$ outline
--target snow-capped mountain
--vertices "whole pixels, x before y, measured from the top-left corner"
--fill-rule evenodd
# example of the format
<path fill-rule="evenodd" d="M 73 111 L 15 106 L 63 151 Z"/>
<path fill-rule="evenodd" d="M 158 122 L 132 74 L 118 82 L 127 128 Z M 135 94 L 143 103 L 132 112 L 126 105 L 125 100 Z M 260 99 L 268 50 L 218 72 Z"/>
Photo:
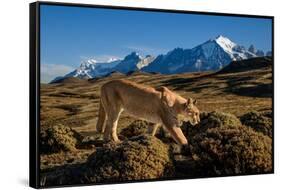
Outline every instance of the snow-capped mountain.
<path fill-rule="evenodd" d="M 247 50 L 242 46 L 236 44 L 229 39 L 221 35 L 216 38 L 206 41 L 206 42 L 191 49 L 176 48 L 165 55 L 160 55 L 152 62 L 147 66 L 142 68 L 143 71 L 150 72 L 159 72 L 164 74 L 168 74 L 188 72 L 201 71 L 212 70 L 216 70 L 220 69 L 232 61 L 246 59 L 258 56 L 256 54 Z"/>
<path fill-rule="evenodd" d="M 132 53 L 128 55 L 117 65 L 113 68 L 114 70 L 125 74 L 129 72 L 139 70 L 145 66 L 149 65 L 154 59 L 154 57 L 150 55 L 148 55 L 144 58 L 141 57 L 138 53 L 134 52 L 132 52 Z"/>
<path fill-rule="evenodd" d="M 158 55 L 156 58 L 150 55 L 143 58 L 137 53 L 133 52 L 121 59 L 110 59 L 106 62 L 100 63 L 93 59 L 87 60 L 81 63 L 80 67 L 69 73 L 64 76 L 60 76 L 54 79 L 52 82 L 70 77 L 75 77 L 83 79 L 94 78 L 104 76 L 115 71 L 125 74 L 134 71 L 140 70 L 146 72 L 156 72 L 164 74 L 171 74 L 189 72 L 194 72 L 212 70 L 218 70 L 224 67 L 233 61 L 242 60 L 254 57 L 260 57 L 265 55 L 264 51 L 258 50 L 252 45 L 247 49 L 244 47 L 235 43 L 228 38 L 221 35 L 195 47 L 190 49 L 176 48 L 164 55 Z M 267 52 L 266 55 L 271 55 L 271 52 Z"/>
<path fill-rule="evenodd" d="M 132 53 L 128 55 L 117 65 L 113 68 L 114 71 L 118 71 L 118 72 L 126 74 L 126 73 L 139 70 L 148 65 L 154 60 L 154 57 L 150 55 L 148 55 L 144 58 L 141 57 L 138 53 L 134 52 L 132 52 Z"/>
<path fill-rule="evenodd" d="M 55 82 L 64 78 L 75 77 L 82 79 L 87 79 L 102 76 L 107 74 L 108 72 L 108 70 L 110 70 L 120 63 L 120 60 L 116 59 L 111 59 L 106 62 L 97 62 L 97 61 L 93 59 L 88 59 L 90 60 L 85 60 L 81 62 L 81 64 L 78 68 L 73 71 L 69 73 L 64 76 L 60 76 L 51 81 L 51 83 Z"/>
<path fill-rule="evenodd" d="M 134 52 L 132 52 L 132 53 L 128 55 L 122 60 L 111 58 L 106 62 L 97 62 L 96 60 L 92 59 L 82 61 L 81 65 L 78 68 L 64 76 L 60 76 L 51 81 L 51 83 L 53 83 L 64 78 L 75 77 L 82 79 L 87 79 L 99 77 L 104 76 L 114 71 L 117 71 L 125 74 L 129 72 L 139 70 L 143 67 L 148 65 L 148 64 L 154 60 L 154 57 L 148 55 L 144 58 L 141 57 L 138 53 Z"/>
<path fill-rule="evenodd" d="M 81 78 L 92 78 L 96 76 L 101 76 L 107 73 L 107 70 L 112 68 L 119 64 L 120 60 L 116 60 L 110 61 L 104 63 L 100 63 L 87 60 L 88 61 L 83 61 L 78 69 L 71 73 L 69 73 L 71 76 Z M 67 75 L 66 77 L 68 77 Z"/>
<path fill-rule="evenodd" d="M 137 64 L 137 67 L 139 70 L 146 66 L 148 66 L 153 60 L 154 62 L 155 57 L 151 56 L 152 55 L 147 55 L 146 57 L 141 59 Z"/>

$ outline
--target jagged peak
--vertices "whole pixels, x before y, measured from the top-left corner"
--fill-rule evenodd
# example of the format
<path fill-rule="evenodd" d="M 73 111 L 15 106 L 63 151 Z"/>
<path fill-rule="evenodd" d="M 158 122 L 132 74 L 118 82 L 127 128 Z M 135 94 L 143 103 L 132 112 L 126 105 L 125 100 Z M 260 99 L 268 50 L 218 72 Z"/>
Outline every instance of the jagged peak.
<path fill-rule="evenodd" d="M 97 62 L 95 59 L 90 59 L 86 60 L 82 60 L 80 65 L 80 69 L 82 69 L 92 67 L 96 66 L 94 65 L 98 63 Z"/>
<path fill-rule="evenodd" d="M 169 55 L 176 52 L 180 52 L 184 51 L 184 49 L 179 47 L 177 47 L 167 53 L 166 55 Z"/>
<path fill-rule="evenodd" d="M 226 39 L 230 39 L 226 37 L 220 34 L 221 35 L 216 36 L 215 40 L 216 39 L 220 39 L 221 38 Z"/>
<path fill-rule="evenodd" d="M 257 50 L 256 49 L 254 45 L 252 44 L 251 44 L 248 49 L 248 51 L 252 53 L 256 53 Z"/>
<path fill-rule="evenodd" d="M 98 62 L 94 59 L 86 59 L 81 61 L 81 65 L 90 64 L 94 64 Z"/>
<path fill-rule="evenodd" d="M 115 61 L 119 61 L 120 59 L 119 58 L 111 57 L 105 62 L 110 63 Z"/>
<path fill-rule="evenodd" d="M 124 60 L 135 58 L 139 59 L 143 58 L 138 54 L 140 53 L 138 53 L 134 51 L 132 52 L 126 56 L 125 56 Z"/>
<path fill-rule="evenodd" d="M 235 47 L 236 45 L 236 43 L 235 43 L 228 38 L 224 36 L 220 35 L 216 37 L 214 41 L 216 41 L 216 43 L 217 43 L 224 49 L 231 49 Z"/>
<path fill-rule="evenodd" d="M 232 60 L 241 60 L 253 57 L 262 56 L 266 53 L 260 51 L 256 54 L 252 53 L 244 47 L 233 42 L 227 37 L 219 34 L 218 36 L 207 41 L 192 48 L 188 49 L 177 47 L 164 54 L 161 54 L 155 57 L 151 55 L 146 55 L 142 58 L 136 51 L 132 51 L 123 58 L 119 59 L 113 57 L 103 62 L 99 62 L 94 59 L 82 60 L 80 67 L 65 76 L 84 77 L 91 78 L 99 76 L 104 76 L 108 73 L 114 70 L 125 73 L 135 70 L 139 70 L 143 68 L 144 71 L 171 73 L 187 71 L 192 71 L 197 69 L 201 70 L 205 63 L 205 70 L 217 69 L 227 64 Z M 266 55 L 272 55 L 269 51 Z M 193 65 L 195 67 L 188 70 Z M 213 60 L 217 57 L 218 60 Z M 161 70 L 154 70 L 159 69 Z"/>

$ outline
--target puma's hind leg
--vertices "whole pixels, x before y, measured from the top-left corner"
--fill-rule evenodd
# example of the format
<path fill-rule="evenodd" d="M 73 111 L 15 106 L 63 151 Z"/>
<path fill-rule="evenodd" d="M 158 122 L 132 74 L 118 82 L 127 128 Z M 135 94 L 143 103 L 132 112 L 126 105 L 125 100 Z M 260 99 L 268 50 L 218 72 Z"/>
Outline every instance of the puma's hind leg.
<path fill-rule="evenodd" d="M 121 114 L 123 110 L 122 108 L 115 108 L 117 109 L 112 109 L 110 114 L 108 114 L 104 135 L 104 140 L 106 141 L 113 140 L 115 142 L 120 142 L 119 137 L 118 139 L 117 131 L 118 121 Z"/>
<path fill-rule="evenodd" d="M 118 122 L 120 115 L 123 110 L 121 106 L 121 104 L 118 100 L 118 94 L 114 93 L 116 92 L 110 91 L 112 90 L 111 88 L 103 87 L 101 89 L 101 93 L 102 103 L 104 111 L 106 114 L 106 119 L 104 133 L 104 139 L 105 141 L 112 140 L 116 142 L 120 141 L 119 140 L 117 134 L 117 128 Z"/>
<path fill-rule="evenodd" d="M 100 101 L 99 109 L 98 120 L 96 126 L 96 128 L 97 132 L 102 133 L 104 133 L 106 122 L 107 116 L 105 112 L 104 105 L 103 107 L 102 98 Z"/>

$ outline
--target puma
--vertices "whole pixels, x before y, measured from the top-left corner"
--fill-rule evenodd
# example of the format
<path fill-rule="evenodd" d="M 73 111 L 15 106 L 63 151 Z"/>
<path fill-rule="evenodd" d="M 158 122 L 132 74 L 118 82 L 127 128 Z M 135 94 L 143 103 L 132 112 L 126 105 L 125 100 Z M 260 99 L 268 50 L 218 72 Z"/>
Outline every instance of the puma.
<path fill-rule="evenodd" d="M 157 129 L 161 124 L 169 132 L 174 140 L 179 144 L 184 145 L 189 144 L 179 125 L 180 123 L 177 116 L 181 115 L 185 118 L 190 120 L 191 124 L 195 125 L 200 121 L 198 108 L 195 105 L 197 101 L 190 98 L 186 99 L 165 87 L 161 87 L 157 89 L 122 79 L 119 80 L 115 80 L 108 82 L 101 87 L 99 114 L 96 128 L 98 132 L 103 133 L 104 136 L 104 140 L 112 140 L 118 143 L 117 128 L 118 122 L 120 115 L 123 111 L 136 118 L 153 123 L 155 126 L 149 127 L 148 131 L 151 135 L 155 135 Z"/>

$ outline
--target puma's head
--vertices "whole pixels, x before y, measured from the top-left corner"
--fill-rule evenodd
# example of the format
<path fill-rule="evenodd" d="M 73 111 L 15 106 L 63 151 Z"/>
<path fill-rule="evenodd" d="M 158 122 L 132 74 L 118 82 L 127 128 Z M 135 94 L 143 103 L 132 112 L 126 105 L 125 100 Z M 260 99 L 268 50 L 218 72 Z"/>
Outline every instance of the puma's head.
<path fill-rule="evenodd" d="M 196 108 L 197 100 L 193 100 L 192 98 L 188 98 L 186 102 L 187 103 L 182 104 L 183 108 L 183 110 L 181 114 L 187 119 L 185 120 L 189 120 L 192 125 L 196 125 L 197 124 L 200 122 L 200 112 L 198 108 L 197 107 Z"/>
<path fill-rule="evenodd" d="M 175 93 L 171 91 L 167 88 L 165 87 L 163 87 L 160 89 L 162 93 L 162 98 L 163 102 L 171 108 L 177 113 L 175 114 L 182 115 L 184 118 L 184 120 L 189 120 L 193 126 L 199 123 L 200 121 L 200 112 L 198 108 L 196 106 L 197 101 L 190 98 L 186 99 Z"/>

